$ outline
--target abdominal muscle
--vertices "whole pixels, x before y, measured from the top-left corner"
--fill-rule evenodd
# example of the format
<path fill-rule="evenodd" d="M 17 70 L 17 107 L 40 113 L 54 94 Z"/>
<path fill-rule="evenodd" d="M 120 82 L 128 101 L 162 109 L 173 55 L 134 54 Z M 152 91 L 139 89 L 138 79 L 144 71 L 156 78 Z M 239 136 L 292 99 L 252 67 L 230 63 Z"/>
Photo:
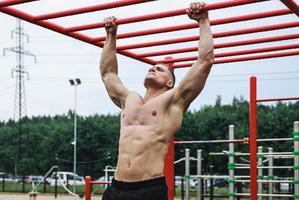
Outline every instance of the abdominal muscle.
<path fill-rule="evenodd" d="M 154 130 L 152 126 L 148 125 L 129 125 L 131 126 L 122 127 L 120 136 L 119 145 L 119 155 L 117 164 L 117 168 L 115 176 L 117 180 L 129 182 L 140 181 L 154 178 L 158 177 L 163 176 L 164 161 L 168 148 L 168 142 L 167 135 L 161 131 Z"/>

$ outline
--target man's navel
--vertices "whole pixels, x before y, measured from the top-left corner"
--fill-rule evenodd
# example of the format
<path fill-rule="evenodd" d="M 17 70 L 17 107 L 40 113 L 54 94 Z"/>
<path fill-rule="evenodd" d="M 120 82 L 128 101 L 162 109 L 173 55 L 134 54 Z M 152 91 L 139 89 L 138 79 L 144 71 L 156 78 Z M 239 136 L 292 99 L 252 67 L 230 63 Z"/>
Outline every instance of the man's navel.
<path fill-rule="evenodd" d="M 127 168 L 130 168 L 131 164 L 131 162 L 129 160 L 127 163 Z"/>

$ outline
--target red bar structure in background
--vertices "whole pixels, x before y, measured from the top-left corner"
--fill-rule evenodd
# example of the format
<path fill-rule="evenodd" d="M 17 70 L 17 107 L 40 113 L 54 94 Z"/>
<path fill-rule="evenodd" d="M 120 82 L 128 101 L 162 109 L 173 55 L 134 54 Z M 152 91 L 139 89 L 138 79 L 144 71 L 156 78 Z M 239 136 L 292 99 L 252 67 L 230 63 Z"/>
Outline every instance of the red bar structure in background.
<path fill-rule="evenodd" d="M 220 48 L 233 47 L 245 45 L 256 44 L 264 43 L 269 42 L 273 42 L 286 40 L 295 39 L 299 38 L 299 33 L 297 34 L 293 34 L 277 36 L 268 37 L 262 38 L 245 40 L 241 41 L 227 42 L 223 43 L 215 44 L 214 48 L 216 49 Z M 142 53 L 136 55 L 139 57 L 148 57 L 166 55 L 173 54 L 184 53 L 188 52 L 197 51 L 198 47 L 189 47 L 187 48 L 173 49 L 161 51 L 152 52 L 146 53 Z"/>
<path fill-rule="evenodd" d="M 49 21 L 49 19 L 53 19 L 83 14 L 92 12 L 144 3 L 154 3 L 155 1 L 138 0 L 126 1 L 118 1 L 56 12 L 37 15 L 31 15 L 20 10 L 16 9 L 8 5 L 15 5 L 23 3 L 29 3 L 36 0 L 29 0 L 25 1 L 17 0 L 8 0 L 4 1 L 0 1 L 0 11 L 38 25 L 52 30 L 68 36 L 102 48 L 106 37 L 92 37 L 80 31 L 103 27 L 105 25 L 101 22 L 92 24 L 85 24 L 77 26 L 65 27 Z M 141 43 L 125 44 L 117 47 L 118 53 L 146 63 L 152 65 L 158 62 L 152 57 L 164 54 L 168 52 L 150 52 L 138 53 L 138 49 L 171 44 L 194 41 L 198 40 L 199 36 L 190 36 L 186 37 Z M 281 9 L 242 15 L 219 19 L 211 20 L 211 26 L 238 22 L 284 15 L 295 13 L 298 6 L 293 0 L 287 0 L 282 3 L 284 3 L 288 9 Z M 270 54 L 238 58 L 230 57 L 238 54 L 242 55 L 256 52 L 261 53 L 265 53 L 271 51 L 280 51 L 290 47 L 288 50 L 298 47 L 290 46 L 280 46 L 256 49 L 257 50 L 244 50 L 236 52 L 226 53 L 221 53 L 216 56 L 221 57 L 228 57 L 224 59 L 216 60 L 215 64 L 234 62 L 240 62 L 246 60 L 262 59 L 271 58 L 277 54 Z M 234 36 L 253 33 L 291 28 L 299 26 L 299 21 L 283 23 L 236 30 L 227 31 L 213 34 L 213 38 L 218 38 Z M 186 9 L 173 10 L 126 18 L 121 18 L 116 21 L 118 25 L 124 25 L 130 23 L 140 22 L 182 15 L 185 15 Z M 190 29 L 199 27 L 197 23 L 185 24 L 146 30 L 140 30 L 133 32 L 123 33 L 117 34 L 119 39 L 168 32 Z M 272 36 L 268 38 L 247 40 L 243 41 L 233 41 L 215 45 L 215 48 L 222 48 L 227 47 L 270 42 L 276 40 L 282 40 L 291 39 L 290 35 L 283 35 L 281 36 Z M 204 9 L 209 10 L 213 10 L 264 2 L 259 0 L 236 0 L 232 1 L 226 1 L 206 4 Z M 193 64 L 187 63 L 181 63 L 185 61 L 192 61 L 193 59 L 189 57 L 182 58 L 176 57 L 176 63 L 173 67 L 188 67 Z M 167 51 L 173 54 L 183 52 L 188 52 L 197 51 L 197 48 L 191 47 L 183 49 L 171 49 Z M 297 55 L 296 52 L 283 52 L 277 56 L 290 56 Z"/>
<path fill-rule="evenodd" d="M 217 38 L 233 36 L 254 33 L 269 31 L 278 30 L 289 28 L 298 27 L 299 25 L 299 21 L 295 21 L 297 22 L 291 22 L 276 24 L 270 25 L 251 28 L 247 28 L 243 29 L 228 31 L 216 33 L 213 34 L 213 38 Z M 143 48 L 155 46 L 167 45 L 177 43 L 196 41 L 200 39 L 199 36 L 187 36 L 189 37 L 184 37 L 172 39 L 171 39 L 149 42 L 134 44 L 119 46 L 116 48 L 119 50 L 126 50 L 130 49 Z"/>
<path fill-rule="evenodd" d="M 81 14 L 97 11 L 120 7 L 132 5 L 141 3 L 145 3 L 149 1 L 147 0 L 134 0 L 126 1 L 122 0 L 120 1 L 116 1 L 108 3 L 91 6 L 80 8 L 70 10 L 62 11 L 54 13 L 51 13 L 40 15 L 34 17 L 36 21 L 46 20 L 51 19 L 57 18 L 64 17 Z"/>
<path fill-rule="evenodd" d="M 294 0 L 281 0 L 282 4 L 283 3 L 292 11 L 299 17 L 299 7 Z"/>
<path fill-rule="evenodd" d="M 275 46 L 269 46 L 254 48 L 249 48 L 244 45 L 261 44 L 290 40 L 299 38 L 299 33 L 292 33 L 281 35 L 272 34 L 275 31 L 279 30 L 299 27 L 299 20 L 297 18 L 292 21 L 287 21 L 278 24 L 269 23 L 263 26 L 257 23 L 254 27 L 248 27 L 238 30 L 231 26 L 231 29 L 223 29 L 228 31 L 218 32 L 213 34 L 214 39 L 270 31 L 271 35 L 260 38 L 247 38 L 239 41 L 231 40 L 215 44 L 215 49 L 234 47 L 244 47 L 244 49 L 227 52 L 220 52 L 215 55 L 215 64 L 239 62 L 299 55 L 299 45 L 297 41 L 289 44 L 275 44 Z M 0 12 L 22 19 L 29 22 L 90 44 L 102 48 L 105 41 L 105 36 L 92 36 L 88 35 L 83 31 L 105 27 L 102 22 L 78 25 L 74 24 L 68 27 L 63 26 L 58 23 L 54 23 L 52 19 L 62 18 L 110 9 L 131 6 L 142 3 L 153 4 L 159 1 L 139 0 L 121 0 L 84 7 L 37 15 L 32 15 L 14 7 L 19 4 L 27 4 L 36 7 L 38 0 L 2 0 L 0 3 Z M 170 48 L 166 50 L 159 50 L 159 46 L 169 45 L 186 42 L 192 42 L 200 39 L 198 35 L 188 36 L 172 39 L 167 38 L 162 40 L 157 36 L 155 40 L 148 42 L 136 43 L 137 39 L 133 42 L 123 42 L 128 38 L 192 29 L 198 28 L 198 23 L 192 23 L 177 25 L 175 22 L 173 26 L 160 27 L 152 29 L 143 29 L 147 26 L 142 26 L 140 30 L 121 33 L 117 35 L 117 39 L 122 39 L 123 44 L 117 47 L 117 52 L 122 55 L 135 59 L 153 66 L 158 62 L 175 62 L 173 68 L 190 67 L 197 58 L 196 56 L 181 57 L 174 55 L 174 59 L 167 60 L 154 57 L 171 54 L 178 54 L 189 52 L 196 52 L 199 47 L 192 46 L 178 49 Z M 257 148 L 257 116 L 256 103 L 260 102 L 288 100 L 298 100 L 299 98 L 295 97 L 288 98 L 256 99 L 256 78 L 251 76 L 250 83 L 250 172 L 251 177 L 250 186 L 251 191 L 250 200 L 257 200 L 257 160 L 256 156 Z M 274 17 L 286 15 L 299 16 L 299 8 L 294 0 L 281 0 L 281 9 L 275 10 L 271 10 L 271 5 L 268 11 L 259 12 L 211 20 L 211 26 L 222 25 L 239 22 L 245 23 L 250 20 L 267 19 Z M 126 18 L 121 18 L 117 19 L 116 23 L 123 26 L 127 24 L 172 17 L 186 14 L 186 8 L 181 9 L 152 13 Z M 169 143 L 169 150 L 165 162 L 164 171 L 169 189 L 168 200 L 174 200 L 174 138 Z M 204 10 L 230 9 L 230 7 L 243 6 L 255 3 L 268 3 L 269 5 L 274 1 L 248 0 L 224 0 L 221 2 L 205 4 Z M 86 200 L 90 200 L 91 196 L 92 184 L 98 184 L 90 179 L 92 177 L 86 177 Z M 181 143 L 195 143 L 198 141 L 185 141 Z M 150 50 L 144 51 L 145 47 Z M 237 143 L 244 140 L 238 140 Z"/>
<path fill-rule="evenodd" d="M 165 159 L 164 166 L 164 176 L 165 176 L 168 188 L 168 200 L 174 200 L 175 188 L 175 183 L 174 166 L 174 140 L 173 136 L 170 140 L 167 154 Z"/>
<path fill-rule="evenodd" d="M 119 19 L 115 22 L 119 25 L 146 21 L 151 20 L 164 18 L 182 15 L 186 15 L 186 9 L 178 9 L 180 10 L 175 10 L 156 13 L 152 14 L 133 17 L 127 18 Z M 227 1 L 216 3 L 207 4 L 205 7 L 206 10 L 212 10 L 231 7 L 260 2 L 260 0 L 236 0 L 232 1 Z M 87 30 L 89 29 L 100 28 L 104 27 L 104 23 L 100 22 L 102 23 L 96 23 L 79 26 L 71 27 L 67 29 L 67 32 L 73 32 Z"/>
<path fill-rule="evenodd" d="M 250 77 L 250 94 L 249 115 L 249 132 L 250 134 L 249 139 L 250 147 L 249 145 L 250 159 L 250 200 L 257 200 L 258 196 L 257 195 L 257 191 L 258 187 L 257 182 L 257 121 L 256 100 L 257 95 L 256 86 L 256 77 Z"/>
<path fill-rule="evenodd" d="M 0 7 L 12 6 L 14 5 L 26 3 L 36 1 L 40 1 L 38 0 L 9 0 L 9 1 L 7 0 L 5 1 L 0 1 Z"/>
<path fill-rule="evenodd" d="M 212 26 L 237 22 L 245 21 L 249 20 L 265 18 L 290 14 L 292 13 L 290 10 L 286 9 L 279 9 L 281 10 L 277 10 L 266 12 L 251 14 L 238 16 L 213 20 L 212 19 L 210 23 Z M 186 24 L 167 27 L 164 27 L 153 29 L 138 31 L 126 33 L 122 33 L 117 35 L 117 39 L 120 39 L 132 37 L 149 35 L 154 34 L 170 32 L 174 31 L 185 30 L 194 28 L 198 28 L 198 23 L 189 23 L 191 24 Z M 94 42 L 98 42 L 103 41 L 105 40 L 105 36 L 100 37 L 94 38 Z"/>
<path fill-rule="evenodd" d="M 92 181 L 90 176 L 86 176 L 85 179 L 85 200 L 91 200 L 92 186 L 91 181 Z"/>
<path fill-rule="evenodd" d="M 257 124 L 258 119 L 257 114 L 257 103 L 260 102 L 265 102 L 282 101 L 299 100 L 299 97 L 274 98 L 270 98 L 258 99 L 257 96 L 257 78 L 253 76 L 251 77 L 250 78 L 250 92 L 249 113 L 249 125 L 250 131 L 249 129 L 250 135 L 249 139 L 250 143 L 250 199 L 252 200 L 256 200 L 258 196 L 257 195 L 257 186 L 258 188 L 257 181 L 257 138 L 258 133 Z"/>

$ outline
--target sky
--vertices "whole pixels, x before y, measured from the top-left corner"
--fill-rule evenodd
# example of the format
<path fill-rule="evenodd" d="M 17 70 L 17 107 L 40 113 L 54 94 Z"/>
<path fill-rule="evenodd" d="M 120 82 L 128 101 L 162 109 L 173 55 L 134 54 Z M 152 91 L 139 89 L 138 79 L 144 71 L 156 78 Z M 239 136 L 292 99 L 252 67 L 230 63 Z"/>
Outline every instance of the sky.
<path fill-rule="evenodd" d="M 33 57 L 25 56 L 24 61 L 25 69 L 29 75 L 25 82 L 27 116 L 51 115 L 64 114 L 74 108 L 74 87 L 70 86 L 68 80 L 74 78 L 81 78 L 82 84 L 77 89 L 77 114 L 85 116 L 99 114 L 114 114 L 120 111 L 111 101 L 108 96 L 100 77 L 98 64 L 102 49 L 60 34 L 27 22 L 23 22 L 25 32 L 29 35 L 29 42 L 24 42 L 24 48 L 36 56 L 37 62 L 35 64 Z M 214 104 L 217 96 L 221 95 L 223 104 L 231 104 L 233 97 L 249 99 L 249 76 L 256 76 L 258 80 L 258 98 L 299 97 L 299 79 L 298 56 L 214 65 L 201 95 L 190 105 L 189 110 L 199 110 L 202 106 Z M 16 28 L 16 19 L 0 12 L 0 121 L 14 118 L 15 87 L 16 81 L 11 72 L 16 67 L 16 54 L 6 51 L 6 55 L 1 55 L 4 48 L 16 47 L 15 37 L 11 38 L 11 32 Z M 162 0 L 137 5 L 52 20 L 51 21 L 67 27 L 89 23 L 101 22 L 106 16 L 115 16 L 120 19 L 130 17 L 171 10 L 187 8 L 191 0 Z M 144 95 L 143 79 L 150 65 L 141 62 L 118 54 L 119 75 L 125 85 L 128 89 Z M 74 0 L 70 6 L 69 1 L 53 0 L 45 0 L 21 5 L 14 7 L 35 15 L 67 9 L 76 8 L 110 2 L 106 0 Z M 267 2 L 225 9 L 209 11 L 210 20 L 286 8 L 280 1 L 273 0 Z M 282 16 L 214 26 L 212 28 L 212 33 L 295 21 L 299 18 L 293 14 Z M 122 33 L 154 28 L 184 24 L 192 22 L 186 15 L 157 20 L 124 25 L 119 26 L 118 33 Z M 174 38 L 179 38 L 185 36 L 198 35 L 198 29 L 192 29 L 168 33 L 118 40 L 119 45 Z M 295 33 L 299 33 L 299 27 L 281 30 L 214 39 L 215 44 L 224 42 L 258 38 Z M 215 53 L 254 48 L 298 43 L 299 39 L 240 47 L 216 49 Z M 177 44 L 133 50 L 138 53 L 159 50 L 196 46 L 198 42 L 187 42 Z M 91 36 L 104 36 L 105 32 L 102 28 L 83 32 Z M 187 72 L 188 68 L 174 70 L 178 83 Z M 196 55 L 196 52 L 173 55 L 177 57 Z M 206 4 L 224 1 L 216 0 L 209 0 Z"/>

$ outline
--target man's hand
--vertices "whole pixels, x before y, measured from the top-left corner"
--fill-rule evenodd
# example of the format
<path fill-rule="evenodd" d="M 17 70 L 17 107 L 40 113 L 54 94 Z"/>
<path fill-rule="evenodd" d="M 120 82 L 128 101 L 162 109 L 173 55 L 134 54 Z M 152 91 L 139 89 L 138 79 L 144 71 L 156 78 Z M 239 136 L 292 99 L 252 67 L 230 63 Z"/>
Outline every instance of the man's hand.
<path fill-rule="evenodd" d="M 113 34 L 111 35 L 116 35 L 117 31 L 117 24 L 114 22 L 118 19 L 113 16 L 112 17 L 108 17 L 104 19 L 103 23 L 105 24 L 105 28 L 107 35 Z"/>
<path fill-rule="evenodd" d="M 189 17 L 189 18 L 194 20 L 198 22 L 203 18 L 207 18 L 208 16 L 208 12 L 203 10 L 203 9 L 205 5 L 205 3 L 201 2 L 193 2 L 195 3 L 191 3 L 190 6 L 188 10 L 186 10 L 187 14 Z"/>

